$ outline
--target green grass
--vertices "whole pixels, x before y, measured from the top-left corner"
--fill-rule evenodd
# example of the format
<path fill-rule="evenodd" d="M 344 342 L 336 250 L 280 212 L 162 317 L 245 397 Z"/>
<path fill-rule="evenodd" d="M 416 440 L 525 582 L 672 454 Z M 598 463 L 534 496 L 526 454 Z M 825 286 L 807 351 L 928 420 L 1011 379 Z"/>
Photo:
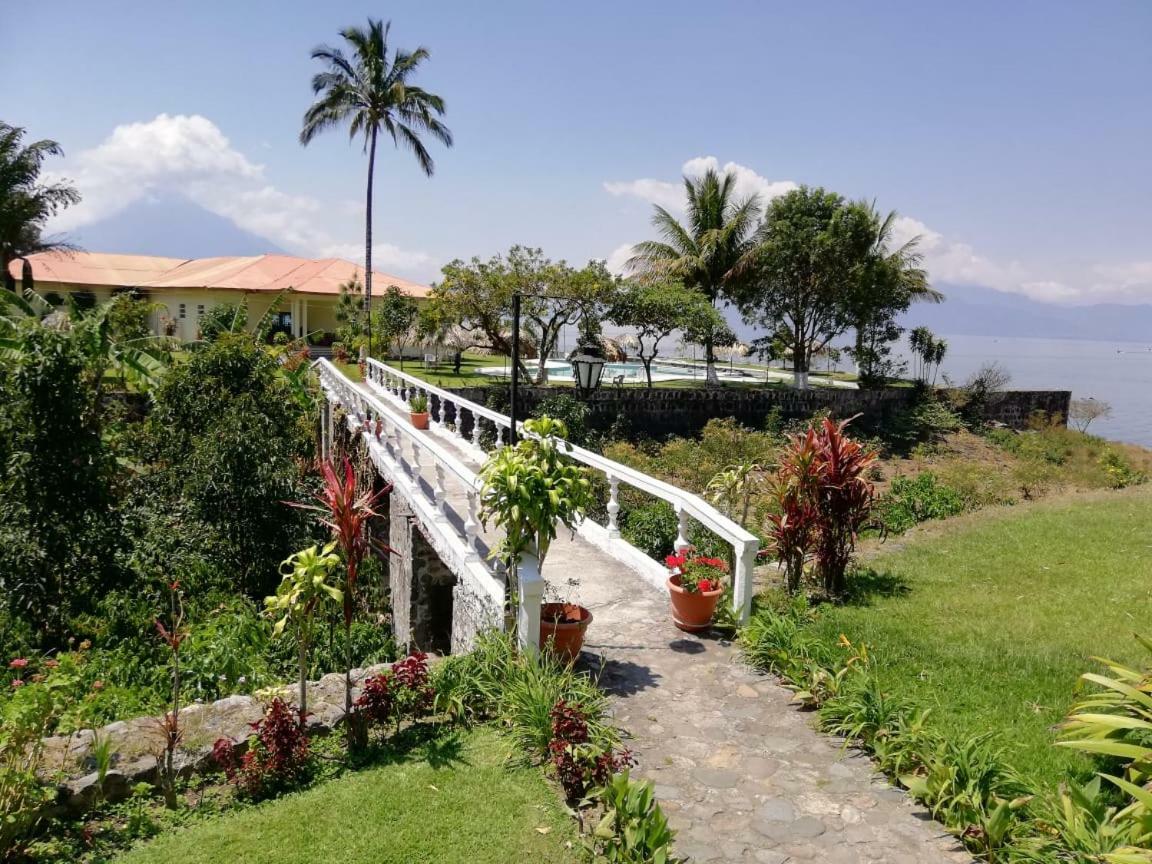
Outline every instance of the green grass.
<path fill-rule="evenodd" d="M 873 594 L 866 604 L 825 609 L 818 625 L 830 639 L 841 633 L 871 645 L 883 680 L 891 689 L 931 706 L 935 722 L 945 731 L 968 735 L 995 730 L 1011 748 L 1010 762 L 1035 780 L 1055 784 L 1067 770 L 1088 772 L 1089 762 L 1071 751 L 1051 746 L 1059 723 L 1074 700 L 1078 676 L 1093 666 L 1093 655 L 1139 664 L 1147 660 L 1131 633 L 1152 633 L 1152 490 L 1141 488 L 989 511 L 932 525 L 896 543 L 867 563 L 884 579 L 894 580 L 899 588 Z"/>
<path fill-rule="evenodd" d="M 538 769 L 506 766 L 509 744 L 490 728 L 450 734 L 408 760 L 358 772 L 313 788 L 165 835 L 117 859 L 118 864 L 217 864 L 310 864 L 327 861 L 342 864 L 497 864 L 516 861 L 566 864 L 577 859 L 565 843 L 574 839 L 574 825 Z"/>

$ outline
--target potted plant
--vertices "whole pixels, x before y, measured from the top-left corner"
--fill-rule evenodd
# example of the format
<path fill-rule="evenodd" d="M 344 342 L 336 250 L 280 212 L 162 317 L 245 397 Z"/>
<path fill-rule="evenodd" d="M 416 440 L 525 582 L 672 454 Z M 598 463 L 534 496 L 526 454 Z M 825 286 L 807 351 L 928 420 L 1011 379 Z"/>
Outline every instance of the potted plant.
<path fill-rule="evenodd" d="M 544 602 L 541 607 L 540 642 L 541 646 L 551 646 L 552 653 L 570 660 L 575 659 L 581 651 L 585 633 L 593 617 L 588 608 L 562 598 L 554 601 Z M 568 583 L 569 587 L 575 589 L 579 580 L 570 579 Z"/>
<path fill-rule="evenodd" d="M 678 628 L 687 632 L 699 632 L 711 628 L 718 602 L 723 593 L 723 578 L 728 574 L 728 563 L 722 559 L 696 555 L 692 548 L 687 548 L 666 557 L 665 562 L 671 572 L 668 581 L 674 623 Z"/>
<path fill-rule="evenodd" d="M 513 447 L 505 447 L 492 453 L 481 472 L 482 484 L 480 520 L 486 525 L 490 519 L 504 530 L 504 537 L 493 553 L 507 562 L 510 598 L 518 593 L 518 566 L 522 555 L 535 552 L 542 574 L 549 547 L 561 524 L 572 530 L 583 515 L 592 495 L 587 469 L 566 458 L 563 453 L 567 428 L 563 422 L 544 416 L 524 423 L 526 435 Z M 579 654 L 586 629 L 592 618 L 590 611 L 574 603 L 543 603 L 541 610 L 540 641 L 541 647 L 551 644 L 555 653 L 572 659 Z"/>
<path fill-rule="evenodd" d="M 410 415 L 411 423 L 416 429 L 425 430 L 429 429 L 428 397 L 423 394 L 416 394 L 409 399 Z"/>

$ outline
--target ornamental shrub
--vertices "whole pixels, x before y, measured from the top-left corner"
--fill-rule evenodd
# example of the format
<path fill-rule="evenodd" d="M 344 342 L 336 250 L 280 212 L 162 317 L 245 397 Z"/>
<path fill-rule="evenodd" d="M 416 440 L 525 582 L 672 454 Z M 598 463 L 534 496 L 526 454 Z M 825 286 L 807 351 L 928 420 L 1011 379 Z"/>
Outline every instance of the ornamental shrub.
<path fill-rule="evenodd" d="M 403 721 L 417 719 L 429 713 L 435 703 L 436 693 L 430 682 L 427 654 L 419 651 L 394 664 L 391 669 L 369 678 L 364 682 L 361 694 L 354 703 L 356 712 L 371 725 L 394 723 L 397 729 Z"/>
<path fill-rule="evenodd" d="M 585 798 L 591 789 L 607 785 L 615 774 L 636 763 L 629 750 L 616 750 L 609 744 L 592 741 L 586 711 L 581 705 L 561 699 L 555 703 L 550 713 L 552 738 L 548 745 L 549 757 L 569 803 L 575 804 Z"/>
<path fill-rule="evenodd" d="M 239 756 L 237 746 L 228 738 L 217 739 L 213 748 L 213 757 L 231 783 L 235 784 L 244 796 L 257 800 L 274 796 L 302 785 L 310 779 L 313 765 L 309 739 L 303 728 L 302 719 L 282 699 L 276 698 L 269 705 L 262 719 L 253 724 L 254 734 L 249 738 L 247 751 Z"/>
<path fill-rule="evenodd" d="M 901 476 L 894 479 L 889 490 L 877 504 L 880 519 L 888 530 L 895 533 L 902 533 L 919 523 L 930 520 L 941 519 L 964 512 L 967 507 L 961 493 L 941 482 L 933 472 L 927 471 L 913 477 Z"/>

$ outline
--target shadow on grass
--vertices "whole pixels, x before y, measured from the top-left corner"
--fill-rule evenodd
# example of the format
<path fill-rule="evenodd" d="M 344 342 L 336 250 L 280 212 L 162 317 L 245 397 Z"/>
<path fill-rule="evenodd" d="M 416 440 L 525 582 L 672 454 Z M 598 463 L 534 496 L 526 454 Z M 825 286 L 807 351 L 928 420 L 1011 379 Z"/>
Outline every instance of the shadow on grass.
<path fill-rule="evenodd" d="M 436 723 L 416 722 L 385 738 L 372 740 L 357 759 L 357 768 L 376 767 L 406 763 L 426 763 L 435 770 L 456 765 L 468 765 L 467 759 L 463 756 L 464 744 L 461 729 Z"/>
<path fill-rule="evenodd" d="M 843 605 L 860 606 L 870 606 L 875 599 L 880 598 L 905 597 L 912 592 L 904 577 L 890 571 L 880 571 L 874 568 L 869 567 L 857 569 L 848 581 L 848 591 L 842 601 Z"/>

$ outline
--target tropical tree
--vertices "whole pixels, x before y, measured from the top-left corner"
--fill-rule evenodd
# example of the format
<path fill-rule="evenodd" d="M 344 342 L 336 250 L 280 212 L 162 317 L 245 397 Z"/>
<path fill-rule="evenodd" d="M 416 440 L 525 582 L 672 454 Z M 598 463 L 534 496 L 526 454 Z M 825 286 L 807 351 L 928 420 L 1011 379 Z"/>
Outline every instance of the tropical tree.
<path fill-rule="evenodd" d="M 0 271 L 5 289 L 16 292 L 16 281 L 10 270 L 10 264 L 34 253 L 72 248 L 68 243 L 43 237 L 43 230 L 48 219 L 64 208 L 79 202 L 80 194 L 70 183 L 63 181 L 49 183 L 41 182 L 40 175 L 45 159 L 64 155 L 57 141 L 46 139 L 24 144 L 25 130 L 0 121 Z M 31 271 L 25 260 L 24 277 L 25 287 L 31 288 Z"/>
<path fill-rule="evenodd" d="M 895 319 L 914 302 L 943 302 L 944 295 L 930 286 L 927 273 L 921 266 L 922 256 L 918 248 L 920 237 L 916 236 L 897 247 L 893 247 L 893 233 L 898 213 L 892 211 L 882 216 L 871 203 L 858 202 L 851 206 L 859 208 L 868 221 L 869 244 L 864 258 L 858 265 L 846 299 L 848 317 L 855 333 L 855 340 L 851 353 L 857 365 L 861 384 L 866 386 L 881 383 L 896 372 L 897 366 L 890 358 L 892 345 L 903 331 Z"/>
<path fill-rule="evenodd" d="M 1109 417 L 1112 413 L 1111 403 L 1091 397 L 1072 399 L 1069 408 L 1069 421 L 1081 432 L 1086 432 L 1091 423 L 1096 419 Z"/>
<path fill-rule="evenodd" d="M 593 260 L 579 270 L 562 260 L 556 262 L 544 257 L 541 250 L 515 245 L 506 254 L 494 256 L 486 262 L 475 257 L 471 262 L 454 261 L 443 268 L 444 279 L 433 287 L 430 303 L 438 317 L 456 322 L 467 331 L 482 333 L 494 351 L 507 355 L 511 354 L 510 333 L 513 294 L 520 294 L 522 323 L 521 357 L 527 356 L 524 336 L 534 346 L 532 351 L 537 360 L 536 383 L 547 381 L 547 359 L 554 351 L 565 328 L 579 324 L 584 317 L 597 315 L 612 299 L 618 283 L 601 261 Z"/>
<path fill-rule="evenodd" d="M 792 361 L 796 387 L 806 390 L 811 358 L 852 323 L 848 302 L 851 287 L 872 243 L 872 226 L 866 211 L 823 189 L 803 186 L 771 201 L 757 233 L 755 245 L 736 268 L 736 272 L 749 274 L 741 289 L 740 304 L 747 322 L 784 336 Z"/>
<path fill-rule="evenodd" d="M 420 65 L 429 58 L 429 51 L 422 46 L 411 52 L 388 47 L 390 24 L 369 18 L 367 29 L 348 27 L 340 32 L 352 56 L 339 49 L 323 45 L 313 50 L 311 57 L 322 62 L 325 68 L 312 78 L 312 88 L 316 99 L 305 113 L 299 139 L 305 147 L 323 130 L 346 125 L 351 139 L 363 136 L 368 162 L 366 197 L 365 263 L 365 310 L 371 313 L 372 273 L 373 185 L 377 142 L 381 129 L 391 137 L 396 147 L 410 150 L 425 174 L 430 177 L 434 172 L 434 162 L 421 136 L 428 134 L 449 148 L 453 142 L 452 134 L 439 118 L 445 114 L 444 99 L 410 82 Z"/>
<path fill-rule="evenodd" d="M 418 337 L 426 343 L 451 349 L 454 374 L 460 374 L 464 352 L 475 345 L 476 341 L 474 334 L 463 328 L 448 312 L 443 306 L 427 303 L 419 308 L 416 328 Z"/>
<path fill-rule="evenodd" d="M 628 328 L 633 332 L 638 350 L 637 356 L 645 369 L 648 387 L 653 388 L 651 366 L 658 354 L 661 341 L 676 331 L 710 334 L 724 327 L 723 317 L 701 293 L 676 282 L 630 280 L 625 283 L 608 313 L 608 319 L 618 326 Z"/>
<path fill-rule="evenodd" d="M 415 333 L 415 325 L 418 313 L 415 303 L 401 292 L 397 286 L 391 284 L 384 294 L 381 302 L 372 317 L 373 329 L 379 336 L 383 350 L 388 351 L 394 343 L 399 355 L 400 367 L 403 368 L 403 350 Z"/>
<path fill-rule="evenodd" d="M 714 306 L 719 300 L 732 299 L 747 268 L 742 271 L 736 266 L 747 256 L 760 207 L 758 195 L 740 199 L 736 197 L 736 175 L 728 171 L 722 176 L 711 168 L 698 178 L 684 177 L 687 206 L 686 220 L 683 224 L 664 208 L 656 205 L 652 223 L 662 239 L 641 242 L 635 246 L 626 267 L 643 278 L 660 281 L 675 280 L 699 292 Z M 714 339 L 713 334 L 705 333 L 702 339 L 706 362 L 706 380 L 709 385 L 719 384 L 715 368 Z"/>
<path fill-rule="evenodd" d="M 921 326 L 912 330 L 909 337 L 909 346 L 916 360 L 915 377 L 926 384 L 934 383 L 940 366 L 947 352 L 947 340 L 937 338 L 927 327 Z"/>

